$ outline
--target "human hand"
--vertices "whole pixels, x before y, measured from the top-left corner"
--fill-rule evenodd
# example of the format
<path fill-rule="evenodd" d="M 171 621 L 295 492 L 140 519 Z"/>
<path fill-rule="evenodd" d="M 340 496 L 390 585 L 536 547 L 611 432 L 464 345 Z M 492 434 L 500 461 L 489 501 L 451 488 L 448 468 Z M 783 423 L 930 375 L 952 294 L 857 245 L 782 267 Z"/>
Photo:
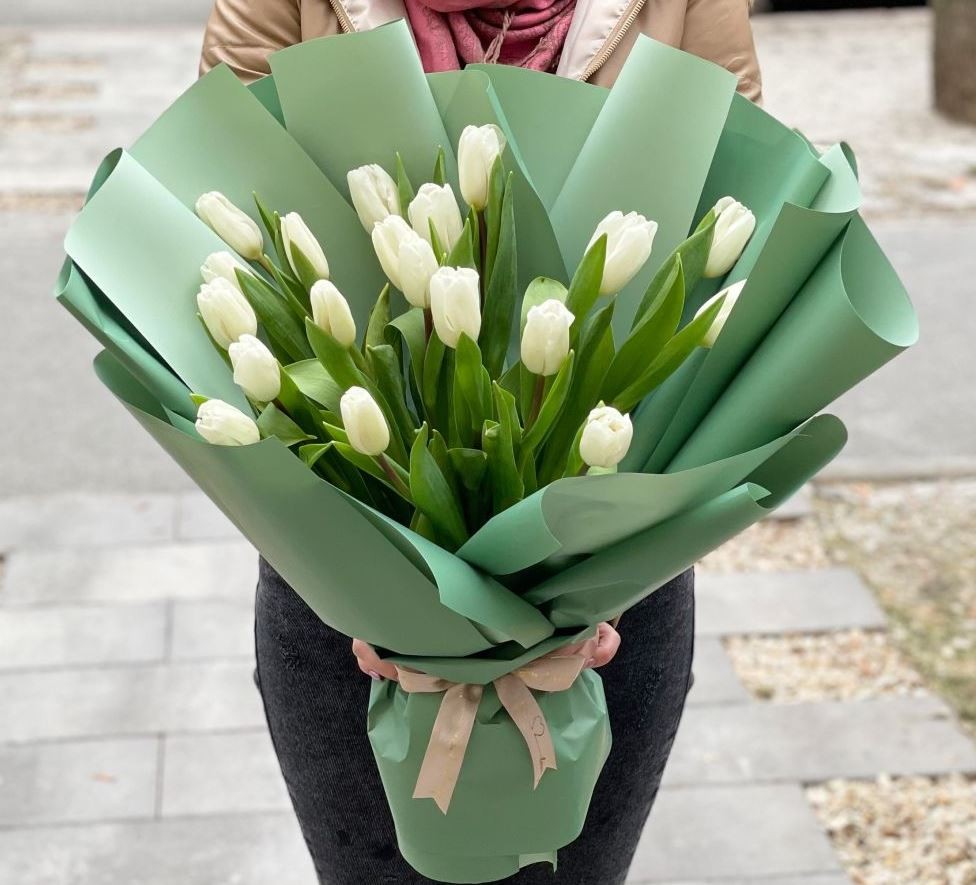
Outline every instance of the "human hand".
<path fill-rule="evenodd" d="M 620 646 L 621 638 L 617 630 L 606 621 L 598 625 L 597 635 L 587 642 L 568 650 L 574 652 L 582 652 L 587 653 L 586 668 L 597 668 L 608 664 L 615 656 Z M 352 643 L 352 651 L 362 672 L 375 680 L 387 679 L 398 681 L 396 666 L 384 661 L 378 656 L 372 646 L 362 640 L 354 639 Z"/>
<path fill-rule="evenodd" d="M 398 682 L 396 667 L 391 663 L 383 661 L 376 653 L 371 645 L 359 639 L 353 639 L 352 644 L 352 651 L 357 660 L 359 668 L 364 674 L 375 680 L 387 679 Z"/>

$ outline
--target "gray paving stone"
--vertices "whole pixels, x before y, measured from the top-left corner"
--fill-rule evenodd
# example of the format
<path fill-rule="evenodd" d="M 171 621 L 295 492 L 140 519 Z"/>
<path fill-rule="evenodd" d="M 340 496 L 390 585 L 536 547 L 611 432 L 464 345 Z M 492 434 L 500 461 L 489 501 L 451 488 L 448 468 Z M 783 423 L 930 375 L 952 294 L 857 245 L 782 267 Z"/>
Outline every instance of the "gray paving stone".
<path fill-rule="evenodd" d="M 665 775 L 665 784 L 678 785 L 783 781 L 817 782 L 835 778 L 874 777 L 883 772 L 893 775 L 932 775 L 954 772 L 976 772 L 976 745 L 959 729 L 945 703 L 930 696 L 852 702 L 830 702 L 792 705 L 752 704 L 717 707 L 692 707 L 686 711 Z"/>
<path fill-rule="evenodd" d="M 693 669 L 694 677 L 694 684 L 688 697 L 688 704 L 693 705 L 748 702 L 750 695 L 735 673 L 731 660 L 722 645 L 721 640 L 708 636 L 696 638 Z"/>
<path fill-rule="evenodd" d="M 165 654 L 166 612 L 163 604 L 144 605 L 0 609 L 0 670 L 110 663 L 161 661 Z"/>
<path fill-rule="evenodd" d="M 97 495 L 77 493 L 45 496 L 18 496 L 0 499 L 0 552 L 21 548 L 81 547 L 165 541 L 172 539 L 175 525 L 175 499 L 169 495 Z"/>
<path fill-rule="evenodd" d="M 291 812 L 267 814 L 101 825 L 97 826 L 0 831 L 0 882 L 22 885 L 270 885 L 314 885 L 316 878 L 296 821 Z"/>
<path fill-rule="evenodd" d="M 244 657 L 251 659 L 254 655 L 254 613 L 253 600 L 244 600 L 240 602 L 178 602 L 173 605 L 172 657 L 176 660 L 189 660 L 219 657 Z"/>
<path fill-rule="evenodd" d="M 154 814 L 157 780 L 158 738 L 55 743 L 0 748 L 0 826 L 13 826 L 135 818 L 151 818 Z"/>
<path fill-rule="evenodd" d="M 725 878 L 704 880 L 700 879 L 663 882 L 657 879 L 627 878 L 627 885 L 640 885 L 640 883 L 650 882 L 654 885 L 851 885 L 851 880 L 844 872 L 834 874 L 819 874 L 782 877 L 778 876 L 743 879 L 739 878 L 731 879 Z"/>
<path fill-rule="evenodd" d="M 754 882 L 762 877 L 789 876 L 807 873 L 827 873 L 839 870 L 838 861 L 800 787 L 793 784 L 776 785 L 748 785 L 731 788 L 700 787 L 662 790 L 639 845 L 629 881 L 635 884 L 666 881 L 745 879 Z"/>
<path fill-rule="evenodd" d="M 207 496 L 200 492 L 187 492 L 178 497 L 178 509 L 176 533 L 178 539 L 196 541 L 240 539 L 241 535 L 237 528 Z"/>
<path fill-rule="evenodd" d="M 4 674 L 0 674 L 0 696 L 3 700 L 3 715 L 0 719 L 0 742 L 22 742 L 50 739 L 252 728 L 263 725 L 265 716 L 252 678 L 253 670 L 251 663 L 215 662 L 205 665 L 195 664 Z"/>
<path fill-rule="evenodd" d="M 164 817 L 283 810 L 291 808 L 286 788 L 266 728 L 252 733 L 177 736 L 165 738 L 162 813 Z"/>
<path fill-rule="evenodd" d="M 769 515 L 768 519 L 783 521 L 788 521 L 806 518 L 813 514 L 813 494 L 810 484 L 803 487 Z"/>
<path fill-rule="evenodd" d="M 769 634 L 791 632 L 820 632 L 850 628 L 883 629 L 886 624 L 884 615 L 871 593 L 852 569 L 833 568 L 802 572 L 717 574 L 701 572 L 696 580 L 696 619 L 698 632 L 702 635 Z"/>
<path fill-rule="evenodd" d="M 82 550 L 18 551 L 11 555 L 6 564 L 1 599 L 7 604 L 75 603 L 84 602 L 146 602 L 165 599 L 252 599 L 257 577 L 257 555 L 247 543 L 224 542 L 209 544 L 175 544 Z"/>

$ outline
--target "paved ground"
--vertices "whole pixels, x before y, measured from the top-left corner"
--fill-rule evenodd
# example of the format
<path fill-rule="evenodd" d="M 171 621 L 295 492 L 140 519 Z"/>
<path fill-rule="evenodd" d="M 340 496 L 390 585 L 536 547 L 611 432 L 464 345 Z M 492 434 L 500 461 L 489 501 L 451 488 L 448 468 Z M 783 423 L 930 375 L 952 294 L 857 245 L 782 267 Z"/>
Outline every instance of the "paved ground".
<path fill-rule="evenodd" d="M 169 24 L 198 20 L 206 3 L 184 0 L 159 10 L 155 4 L 125 4 L 128 25 L 153 17 L 154 26 L 91 30 L 20 27 L 76 12 L 78 5 L 50 0 L 1 12 L 0 55 L 0 237 L 9 247 L 0 252 L 0 375 L 8 385 L 6 431 L 0 439 L 0 698 L 0 881 L 28 885 L 118 885 L 311 884 L 311 871 L 272 757 L 251 678 L 251 599 L 255 556 L 101 389 L 84 366 L 95 351 L 89 339 L 45 294 L 58 268 L 60 237 L 97 161 L 110 146 L 128 143 L 193 76 L 199 28 Z M 976 751 L 941 700 L 930 695 L 779 705 L 755 701 L 738 681 L 722 643 L 725 636 L 884 628 L 880 610 L 853 571 L 703 576 L 700 588 L 698 678 L 660 801 L 634 867 L 633 883 L 831 885 L 848 882 L 804 795 L 803 786 L 834 777 L 976 772 Z M 927 110 L 926 12 L 764 17 L 756 22 L 770 109 L 823 142 L 846 136 L 861 156 L 869 210 L 879 236 L 916 298 L 925 330 L 922 344 L 840 405 L 854 437 L 837 470 L 860 476 L 973 470 L 974 398 L 964 380 L 976 370 L 966 324 L 976 271 L 976 132 L 943 122 Z M 120 2 L 85 4 L 87 23 L 119 21 Z"/>

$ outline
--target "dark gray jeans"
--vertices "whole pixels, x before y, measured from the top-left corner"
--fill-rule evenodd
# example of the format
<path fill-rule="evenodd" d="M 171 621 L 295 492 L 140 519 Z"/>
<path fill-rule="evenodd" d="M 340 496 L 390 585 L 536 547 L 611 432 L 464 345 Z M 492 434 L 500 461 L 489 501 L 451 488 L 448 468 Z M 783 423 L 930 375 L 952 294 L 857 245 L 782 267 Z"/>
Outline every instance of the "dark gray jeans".
<path fill-rule="evenodd" d="M 393 824 L 365 730 L 369 680 L 357 669 L 347 638 L 322 623 L 273 569 L 262 560 L 256 600 L 256 644 L 259 682 L 272 739 L 292 801 L 322 885 L 420 885 L 431 881 L 417 874 L 399 855 Z M 623 642 L 615 660 L 602 670 L 613 732 L 613 748 L 596 788 L 583 834 L 559 853 L 558 872 L 541 863 L 503 881 L 517 885 L 623 885 L 644 824 L 654 801 L 690 686 L 693 647 L 694 575 L 690 569 L 626 613 L 619 626 Z"/>

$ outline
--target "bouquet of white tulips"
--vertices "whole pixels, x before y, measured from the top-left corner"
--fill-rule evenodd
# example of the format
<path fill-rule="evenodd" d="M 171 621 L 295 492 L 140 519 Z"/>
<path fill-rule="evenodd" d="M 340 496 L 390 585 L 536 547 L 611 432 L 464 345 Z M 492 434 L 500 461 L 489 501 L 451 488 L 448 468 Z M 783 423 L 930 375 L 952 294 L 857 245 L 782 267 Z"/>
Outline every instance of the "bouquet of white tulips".
<path fill-rule="evenodd" d="M 599 223 L 570 281 L 539 277 L 519 292 L 513 186 L 504 169 L 505 134 L 494 124 L 464 128 L 457 147 L 460 190 L 468 212 L 463 216 L 445 172 L 445 152 L 437 154 L 433 179 L 414 190 L 401 161 L 396 164 L 397 178 L 375 163 L 348 172 L 349 195 L 389 283 L 379 293 L 361 337 L 348 301 L 331 280 L 325 249 L 297 212 L 280 215 L 254 199 L 263 229 L 221 193 L 207 192 L 196 203 L 196 212 L 250 267 L 225 250 L 209 255 L 201 269 L 203 284 L 197 296 L 198 312 L 215 346 L 227 354 L 235 380 L 258 417 L 201 395 L 196 427 L 202 438 L 219 445 L 247 445 L 269 436 L 278 438 L 330 484 L 453 552 L 492 518 L 558 478 L 615 471 L 631 446 L 633 428 L 629 413 L 680 367 L 696 348 L 716 339 L 742 285 L 715 294 L 685 326 L 679 326 L 687 296 L 703 277 L 722 277 L 740 256 L 755 228 L 755 215 L 730 197 L 723 198 L 661 265 L 645 291 L 629 332 L 617 348 L 611 327 L 616 295 L 629 284 L 651 256 L 657 224 L 636 212 L 613 211 Z M 265 234 L 275 254 L 264 254 Z"/>
<path fill-rule="evenodd" d="M 502 879 L 529 863 L 549 861 L 579 833 L 611 740 L 602 682 L 580 651 L 602 621 L 613 619 L 786 499 L 838 453 L 846 438 L 842 423 L 820 410 L 915 341 L 918 329 L 908 297 L 857 213 L 859 190 L 852 158 L 843 146 L 822 153 L 739 95 L 728 72 L 641 37 L 611 90 L 494 64 L 425 77 L 405 24 L 290 47 L 271 57 L 272 75 L 247 88 L 221 67 L 195 83 L 130 149 L 109 155 L 68 235 L 58 298 L 105 347 L 94 368 L 103 382 L 325 622 L 372 645 L 398 668 L 400 681 L 374 683 L 366 724 L 405 858 L 428 878 L 457 883 Z"/>

